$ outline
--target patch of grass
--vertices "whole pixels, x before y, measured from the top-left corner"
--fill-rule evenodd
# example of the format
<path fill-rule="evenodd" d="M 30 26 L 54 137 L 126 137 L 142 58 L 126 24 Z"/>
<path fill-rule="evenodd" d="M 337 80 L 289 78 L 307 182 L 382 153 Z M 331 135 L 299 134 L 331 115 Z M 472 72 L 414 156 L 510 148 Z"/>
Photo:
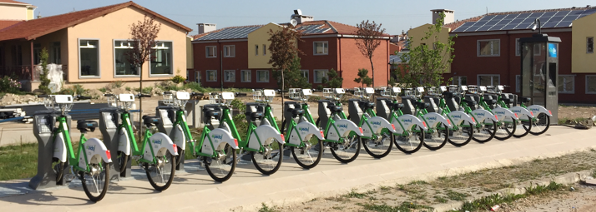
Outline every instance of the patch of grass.
<path fill-rule="evenodd" d="M 350 190 L 352 191 L 347 194 L 341 196 L 344 196 L 342 197 L 352 198 L 356 198 L 361 199 L 369 195 L 366 193 L 359 193 L 354 190 Z"/>
<path fill-rule="evenodd" d="M 28 143 L 20 145 L 15 145 L 0 147 L 0 181 L 5 180 L 28 178 L 35 176 L 37 171 L 38 147 L 38 143 Z"/>
<path fill-rule="evenodd" d="M 436 195 L 434 196 L 433 197 L 435 202 L 443 203 L 447 203 L 449 201 L 441 196 Z"/>
<path fill-rule="evenodd" d="M 337 210 L 342 210 L 346 207 L 344 206 L 333 206 L 332 209 Z"/>
<path fill-rule="evenodd" d="M 592 171 L 591 176 L 591 177 L 596 178 L 596 169 Z"/>
<path fill-rule="evenodd" d="M 429 184 L 425 181 L 420 181 L 421 180 L 417 181 L 413 181 L 407 184 L 408 185 L 425 185 Z"/>
<path fill-rule="evenodd" d="M 103 93 L 106 93 L 107 92 L 107 88 L 103 87 L 101 88 L 97 89 Z"/>
<path fill-rule="evenodd" d="M 386 212 L 394 212 L 398 211 L 403 212 L 410 212 L 413 208 L 417 211 L 433 211 L 434 208 L 428 206 L 422 205 L 412 202 L 403 202 L 399 205 L 395 206 L 391 206 L 384 203 L 382 205 L 366 203 L 365 204 L 359 203 L 357 204 L 363 206 L 365 210 L 373 211 Z"/>
<path fill-rule="evenodd" d="M 270 207 L 264 203 L 262 203 L 262 207 L 257 211 L 260 212 L 275 212 L 280 211 L 278 210 L 274 207 Z"/>
<path fill-rule="evenodd" d="M 457 201 L 461 201 L 466 200 L 464 199 L 470 195 L 462 193 L 461 193 L 454 191 L 450 189 L 447 189 L 446 191 L 446 195 L 448 199 Z"/>
<path fill-rule="evenodd" d="M 380 189 L 382 191 L 387 191 L 391 190 L 391 187 L 387 186 L 380 186 L 379 190 Z"/>

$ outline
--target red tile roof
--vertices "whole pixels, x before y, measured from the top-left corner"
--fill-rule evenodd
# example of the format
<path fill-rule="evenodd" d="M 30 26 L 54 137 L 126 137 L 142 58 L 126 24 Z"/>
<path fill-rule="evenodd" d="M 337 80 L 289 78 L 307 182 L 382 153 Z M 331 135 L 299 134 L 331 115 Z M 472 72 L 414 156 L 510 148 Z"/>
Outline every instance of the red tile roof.
<path fill-rule="evenodd" d="M 17 20 L 0 20 L 0 30 L 8 27 L 23 21 Z"/>
<path fill-rule="evenodd" d="M 158 14 L 131 1 L 123 3 L 97 8 L 79 11 L 53 16 L 21 22 L 5 29 L 0 29 L 0 41 L 5 40 L 22 39 L 31 40 L 44 35 L 72 26 L 91 20 L 96 18 L 119 10 L 128 7 L 134 7 L 181 28 L 182 29 L 188 32 L 193 30 L 172 20 Z"/>
<path fill-rule="evenodd" d="M 446 24 L 443 26 L 450 28 L 450 31 L 452 31 L 456 29 L 460 26 L 464 24 L 465 23 L 470 22 L 474 22 L 479 20 L 486 15 L 480 15 L 482 16 L 478 16 L 466 19 L 459 21 L 457 21 L 452 23 Z"/>
<path fill-rule="evenodd" d="M 30 5 L 30 4 L 22 2 L 15 1 L 11 0 L 0 0 L 0 3 L 6 3 L 21 4 L 25 4 Z"/>

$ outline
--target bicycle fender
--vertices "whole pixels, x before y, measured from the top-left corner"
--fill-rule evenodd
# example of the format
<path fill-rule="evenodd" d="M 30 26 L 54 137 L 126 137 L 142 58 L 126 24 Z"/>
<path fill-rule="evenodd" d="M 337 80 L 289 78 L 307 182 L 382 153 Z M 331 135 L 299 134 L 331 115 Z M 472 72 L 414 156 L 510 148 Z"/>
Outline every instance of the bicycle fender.
<path fill-rule="evenodd" d="M 253 134 L 251 135 L 248 143 L 248 147 L 254 149 L 260 149 L 260 144 L 265 145 L 268 145 L 272 143 L 276 140 L 281 144 L 284 144 L 285 142 L 283 139 L 283 135 L 279 133 L 276 129 L 269 125 L 262 125 L 258 127 L 257 127 Z M 261 139 L 261 143 L 258 142 L 257 136 Z"/>
<path fill-rule="evenodd" d="M 177 124 L 172 132 L 173 142 L 174 143 L 183 150 L 185 149 L 186 139 L 186 137 L 182 128 L 182 126 Z"/>
<path fill-rule="evenodd" d="M 492 110 L 495 115 L 497 115 L 498 119 L 501 120 L 506 120 L 507 117 L 509 117 L 513 119 L 513 120 L 517 120 L 519 119 L 515 113 L 514 113 L 510 110 L 506 108 L 498 108 L 498 107 Z"/>
<path fill-rule="evenodd" d="M 166 134 L 162 133 L 154 133 L 149 139 L 149 144 L 153 149 L 154 156 L 152 153 L 150 148 L 149 147 L 145 147 L 144 151 L 143 158 L 150 161 L 153 161 L 155 155 L 156 156 L 165 156 L 168 151 L 174 156 L 178 155 L 176 146 L 173 142 Z"/>
<path fill-rule="evenodd" d="M 201 151 L 202 153 L 209 154 L 213 154 L 213 151 L 218 150 L 223 150 L 225 146 L 225 144 L 229 144 L 233 149 L 239 149 L 237 141 L 231 134 L 230 131 L 226 130 L 222 128 L 218 128 L 212 131 L 207 135 L 210 138 L 204 138 L 203 147 L 202 145 Z M 209 139 L 211 139 L 211 141 L 216 149 L 212 149 Z"/>
<path fill-rule="evenodd" d="M 88 164 L 97 164 L 101 163 L 102 159 L 106 163 L 110 163 L 112 162 L 111 158 L 111 154 L 108 150 L 106 146 L 100 140 L 96 138 L 91 138 L 86 141 L 84 145 L 83 150 L 86 154 L 79 153 L 79 167 L 86 168 Z M 85 157 L 88 157 L 86 162 Z"/>
<path fill-rule="evenodd" d="M 452 126 L 450 121 L 443 116 L 435 112 L 429 112 L 423 116 L 426 121 L 427 121 L 429 126 L 432 127 L 438 126 L 437 125 L 438 123 L 442 123 L 448 127 L 449 128 L 453 127 Z"/>
<path fill-rule="evenodd" d="M 537 114 L 544 113 L 548 116 L 552 116 L 552 112 L 544 107 L 540 105 L 531 105 L 533 106 L 529 106 L 526 108 L 534 114 Z"/>
<path fill-rule="evenodd" d="M 531 118 L 535 117 L 534 116 L 533 112 L 530 111 L 524 108 L 519 106 L 514 106 L 516 107 L 512 107 L 510 110 L 518 116 L 518 118 L 522 116 L 523 115 L 525 115 Z"/>
<path fill-rule="evenodd" d="M 357 135 L 362 136 L 364 135 L 361 128 L 359 127 L 353 122 L 349 120 L 345 119 L 342 119 L 335 121 L 334 127 L 330 128 L 326 136 L 328 140 L 339 140 L 340 137 L 344 137 L 348 136 L 350 132 L 354 131 Z"/>
<path fill-rule="evenodd" d="M 378 117 L 372 117 L 368 119 L 368 121 L 372 129 L 370 129 L 373 133 L 378 134 L 380 134 L 382 130 L 386 128 L 387 129 L 392 133 L 396 133 L 395 126 L 387 121 L 385 118 L 376 116 Z M 366 135 L 366 132 L 363 133 Z M 364 129 L 363 127 L 363 131 L 365 131 Z"/>
<path fill-rule="evenodd" d="M 118 150 L 125 153 L 125 155 L 130 155 L 131 153 L 130 140 L 128 135 L 128 131 L 124 128 L 120 128 L 118 137 L 119 136 L 118 140 L 119 142 L 118 146 Z"/>
<path fill-rule="evenodd" d="M 490 112 L 486 110 L 482 109 L 479 109 L 472 111 L 472 113 L 476 118 L 478 122 L 484 122 L 487 118 L 493 121 L 498 122 L 499 119 L 498 119 L 496 115 L 494 115 Z"/>
<path fill-rule="evenodd" d="M 325 140 L 324 134 L 323 131 L 319 130 L 319 128 L 313 124 L 307 121 L 303 121 L 299 123 L 296 126 L 295 130 L 292 130 L 290 133 L 289 143 L 296 145 L 300 145 L 301 141 L 302 142 L 300 139 L 301 137 L 303 141 L 307 141 L 312 135 L 316 136 L 321 140 Z M 296 130 L 298 131 L 298 135 L 296 134 Z"/>
<path fill-rule="evenodd" d="M 424 122 L 418 118 L 412 115 L 403 115 L 397 118 L 399 119 L 405 129 L 409 131 L 410 130 L 411 130 L 414 125 L 416 125 L 420 127 L 425 131 L 429 129 L 428 128 L 425 122 Z M 398 124 L 400 123 L 396 123 L 393 125 Z"/>
<path fill-rule="evenodd" d="M 469 115 L 461 111 L 454 111 L 448 114 L 448 115 L 453 121 L 452 125 L 460 126 L 463 121 L 467 121 L 467 122 L 472 124 L 476 124 L 476 121 Z"/>
<path fill-rule="evenodd" d="M 66 162 L 67 158 L 67 152 L 65 142 L 65 140 L 62 133 L 59 133 L 57 137 L 56 135 L 54 146 L 54 152 L 53 157 L 57 158 L 62 162 Z"/>

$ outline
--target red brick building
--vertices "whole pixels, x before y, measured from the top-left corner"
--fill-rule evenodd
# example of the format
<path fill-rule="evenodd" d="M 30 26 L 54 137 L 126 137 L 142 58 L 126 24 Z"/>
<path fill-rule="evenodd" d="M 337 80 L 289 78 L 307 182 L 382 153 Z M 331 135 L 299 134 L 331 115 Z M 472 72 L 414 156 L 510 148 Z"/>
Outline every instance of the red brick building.
<path fill-rule="evenodd" d="M 266 25 L 229 27 L 200 34 L 193 42 L 194 70 L 189 71 L 189 80 L 198 82 L 207 87 L 220 87 L 223 79 L 223 87 L 246 88 L 278 88 L 278 80 L 273 78 L 272 67 L 267 63 L 270 55 L 268 51 L 268 35 L 269 29 L 285 26 L 271 23 Z M 357 76 L 358 69 L 365 68 L 369 70 L 369 76 L 375 78 L 375 86 L 387 86 L 389 71 L 389 36 L 382 39 L 381 44 L 375 51 L 373 59 L 376 75 L 372 76 L 370 60 L 361 54 L 356 45 L 356 27 L 325 20 L 314 21 L 310 16 L 297 15 L 298 23 L 295 28 L 302 32 L 302 42 L 298 42 L 298 48 L 306 54 L 300 55 L 303 74 L 315 88 L 319 86 L 329 70 L 333 69 L 338 71 L 343 79 L 343 88 L 361 86 L 353 81 Z"/>
<path fill-rule="evenodd" d="M 454 40 L 455 57 L 452 66 L 452 73 L 444 74 L 446 78 L 453 77 L 453 84 L 484 85 L 510 85 L 508 92 L 520 93 L 520 79 L 521 59 L 519 55 L 518 38 L 529 37 L 538 32 L 531 29 L 537 17 L 541 20 L 542 32 L 552 36 L 560 37 L 562 41 L 559 45 L 559 77 L 555 85 L 559 88 L 559 101 L 570 103 L 596 103 L 596 98 L 586 95 L 592 92 L 592 87 L 596 86 L 596 82 L 589 73 L 583 72 L 577 67 L 572 67 L 572 56 L 576 51 L 586 55 L 586 38 L 582 38 L 582 43 L 578 49 L 574 44 L 573 36 L 578 26 L 574 21 L 596 13 L 596 8 L 590 7 L 584 8 L 564 8 L 560 9 L 512 12 L 492 13 L 445 25 L 453 29 L 449 35 L 457 36 Z M 535 48 L 541 48 L 538 44 Z"/>

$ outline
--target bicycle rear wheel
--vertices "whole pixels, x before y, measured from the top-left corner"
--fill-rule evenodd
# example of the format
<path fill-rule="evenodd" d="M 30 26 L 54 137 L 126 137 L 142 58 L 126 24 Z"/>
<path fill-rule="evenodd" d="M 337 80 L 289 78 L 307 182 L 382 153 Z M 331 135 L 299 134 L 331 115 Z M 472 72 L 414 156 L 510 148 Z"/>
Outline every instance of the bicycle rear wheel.
<path fill-rule="evenodd" d="M 393 137 L 392 133 L 385 129 L 381 131 L 381 134 L 377 135 L 377 139 L 364 139 L 362 140 L 365 151 L 374 158 L 382 158 L 388 155 L 391 151 L 394 142 L 393 141 L 394 137 Z"/>
<path fill-rule="evenodd" d="M 544 113 L 539 113 L 531 128 L 529 133 L 533 135 L 539 135 L 544 133 L 549 129 L 550 125 L 550 117 Z"/>
<path fill-rule="evenodd" d="M 481 127 L 475 127 L 475 131 L 473 134 L 473 140 L 474 140 L 479 143 L 484 143 L 489 141 L 493 139 L 494 138 L 497 127 L 496 122 L 491 120 L 485 120 L 484 123 L 481 123 Z"/>
<path fill-rule="evenodd" d="M 448 142 L 457 147 L 461 147 L 466 145 L 471 141 L 473 136 L 473 132 L 471 124 L 469 122 L 465 122 L 461 125 L 460 125 L 458 130 L 456 131 L 451 130 L 449 131 L 449 135 Z"/>
<path fill-rule="evenodd" d="M 441 149 L 446 143 L 448 139 L 448 134 L 449 130 L 447 126 L 445 124 L 439 123 L 437 128 L 433 129 L 433 133 L 425 132 L 425 138 L 423 142 L 423 145 L 428 149 L 434 151 Z"/>
<path fill-rule="evenodd" d="M 311 135 L 311 138 L 306 141 L 302 142 L 309 142 L 305 147 L 299 148 L 301 147 L 291 147 L 292 156 L 298 165 L 305 169 L 309 169 L 313 168 L 320 162 L 324 148 L 323 149 L 322 142 L 317 136 Z"/>
<path fill-rule="evenodd" d="M 124 152 L 120 151 L 118 151 L 117 156 L 117 163 L 120 174 L 121 173 L 125 172 L 128 161 L 128 160 L 130 156 L 126 155 Z"/>
<path fill-rule="evenodd" d="M 226 143 L 226 145 L 223 150 L 219 150 L 218 153 L 221 156 L 218 158 L 205 158 L 205 167 L 208 173 L 214 180 L 218 182 L 222 182 L 227 181 L 231 177 L 234 172 L 236 165 L 237 156 L 236 152 L 230 145 Z"/>
<path fill-rule="evenodd" d="M 417 132 L 411 132 L 411 135 L 407 137 L 399 135 L 394 135 L 394 142 L 396 147 L 401 151 L 407 154 L 412 154 L 416 152 L 421 148 L 424 141 L 424 132 L 422 128 L 418 126 Z"/>
<path fill-rule="evenodd" d="M 513 133 L 513 137 L 520 138 L 526 136 L 530 131 L 532 127 L 533 123 L 532 118 L 526 115 L 522 115 L 519 119 L 521 120 L 521 124 L 516 127 L 515 133 Z"/>
<path fill-rule="evenodd" d="M 149 182 L 154 189 L 158 191 L 163 191 L 169 188 L 173 181 L 175 173 L 176 165 L 176 156 L 174 156 L 168 152 L 163 156 L 156 156 L 157 162 L 156 164 L 145 164 L 145 169 Z"/>
<path fill-rule="evenodd" d="M 273 174 L 278 171 L 282 163 L 283 157 L 283 145 L 277 142 L 273 142 L 271 147 L 273 150 L 267 154 L 263 154 L 263 152 L 251 152 L 252 161 L 256 169 L 265 175 L 269 175 Z M 270 147 L 265 147 L 268 148 Z"/>
<path fill-rule="evenodd" d="M 505 118 L 504 122 L 502 122 L 500 126 L 497 126 L 497 130 L 495 134 L 495 138 L 498 140 L 504 140 L 508 139 L 515 133 L 516 129 L 516 120 L 515 120 L 510 117 L 506 117 L 508 118 Z"/>
<path fill-rule="evenodd" d="M 332 155 L 339 161 L 342 163 L 348 163 L 354 161 L 358 157 L 361 147 L 361 140 L 360 136 L 359 136 L 352 132 L 352 133 L 338 142 L 329 142 L 330 147 Z"/>
<path fill-rule="evenodd" d="M 91 168 L 91 172 L 79 172 L 79 176 L 83 186 L 85 193 L 90 200 L 94 202 L 97 202 L 103 199 L 108 189 L 109 183 L 109 169 L 110 164 L 102 162 L 99 164 L 89 164 L 90 168 Z"/>

